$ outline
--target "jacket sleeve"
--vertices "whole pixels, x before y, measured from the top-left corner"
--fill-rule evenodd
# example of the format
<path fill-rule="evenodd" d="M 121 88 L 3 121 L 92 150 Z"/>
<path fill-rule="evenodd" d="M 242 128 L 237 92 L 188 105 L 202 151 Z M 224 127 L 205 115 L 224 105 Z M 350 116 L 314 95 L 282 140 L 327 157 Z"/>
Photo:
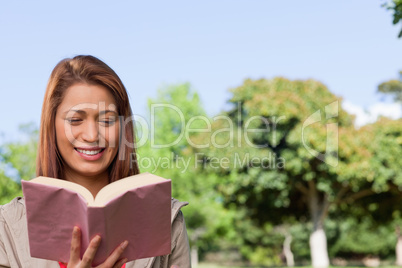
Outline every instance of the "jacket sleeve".
<path fill-rule="evenodd" d="M 172 237 L 174 240 L 172 252 L 169 256 L 168 265 L 169 268 L 174 264 L 180 268 L 191 268 L 190 254 L 190 250 L 187 232 L 185 223 L 183 215 L 181 211 L 180 211 L 175 220 L 172 227 L 173 230 L 177 230 L 177 236 Z"/>
<path fill-rule="evenodd" d="M 3 268 L 10 267 L 10 266 L 7 255 L 6 254 L 3 242 L 1 240 L 1 236 L 0 238 L 0 268 Z M 1 229 L 2 227 L 3 226 L 0 226 Z M 1 225 L 1 222 L 0 224 Z"/>
<path fill-rule="evenodd" d="M 0 268 L 10 267 L 10 264 L 6 253 L 2 235 L 3 231 L 4 233 L 5 226 L 5 222 L 2 215 L 2 206 L 0 206 Z"/>

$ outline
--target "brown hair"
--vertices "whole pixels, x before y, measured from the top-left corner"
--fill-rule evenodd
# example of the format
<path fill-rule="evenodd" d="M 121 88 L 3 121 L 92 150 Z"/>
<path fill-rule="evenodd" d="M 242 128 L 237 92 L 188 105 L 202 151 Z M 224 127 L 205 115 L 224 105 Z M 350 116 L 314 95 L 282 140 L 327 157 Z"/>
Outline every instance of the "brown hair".
<path fill-rule="evenodd" d="M 120 134 L 119 151 L 109 167 L 109 177 L 110 182 L 118 180 L 125 177 L 139 173 L 136 157 L 134 126 L 132 120 L 132 113 L 127 92 L 122 82 L 115 72 L 107 65 L 96 57 L 80 55 L 71 59 L 69 58 L 60 61 L 53 70 L 49 79 L 43 103 L 39 135 L 39 139 L 36 172 L 38 176 L 43 176 L 63 179 L 64 169 L 63 161 L 56 144 L 55 116 L 58 107 L 62 101 L 66 90 L 73 85 L 79 83 L 83 83 L 102 86 L 109 90 L 114 97 L 116 104 L 120 120 Z M 130 168 L 132 163 L 134 168 Z"/>

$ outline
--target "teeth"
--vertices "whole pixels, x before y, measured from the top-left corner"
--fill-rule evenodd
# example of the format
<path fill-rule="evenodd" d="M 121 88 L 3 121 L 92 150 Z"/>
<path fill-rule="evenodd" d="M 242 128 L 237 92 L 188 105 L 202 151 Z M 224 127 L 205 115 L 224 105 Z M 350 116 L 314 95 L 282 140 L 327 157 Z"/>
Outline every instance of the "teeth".
<path fill-rule="evenodd" d="M 103 149 L 95 150 L 87 150 L 75 149 L 79 152 L 87 155 L 95 155 L 101 152 L 102 150 Z"/>

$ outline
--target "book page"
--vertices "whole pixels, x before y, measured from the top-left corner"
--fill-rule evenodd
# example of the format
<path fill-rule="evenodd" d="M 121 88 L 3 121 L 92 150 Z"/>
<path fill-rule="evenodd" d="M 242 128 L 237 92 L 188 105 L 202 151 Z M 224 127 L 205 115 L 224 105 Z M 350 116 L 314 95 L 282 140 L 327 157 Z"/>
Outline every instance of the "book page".
<path fill-rule="evenodd" d="M 167 179 L 160 177 L 147 172 L 121 179 L 109 184 L 100 190 L 95 198 L 95 202 L 88 205 L 95 206 L 104 206 L 107 202 L 129 190 L 156 183 L 165 181 L 169 181 Z"/>
<path fill-rule="evenodd" d="M 84 187 L 76 183 L 60 179 L 46 177 L 40 176 L 29 181 L 31 182 L 58 187 L 63 188 L 65 188 L 75 192 L 81 195 L 87 202 L 87 204 L 93 203 L 94 199 L 90 191 Z"/>

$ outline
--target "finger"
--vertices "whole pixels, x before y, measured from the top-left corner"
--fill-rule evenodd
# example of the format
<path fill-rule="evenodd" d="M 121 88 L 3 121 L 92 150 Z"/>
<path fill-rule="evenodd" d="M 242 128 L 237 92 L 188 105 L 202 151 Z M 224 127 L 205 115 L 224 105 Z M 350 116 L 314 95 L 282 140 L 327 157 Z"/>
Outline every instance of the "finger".
<path fill-rule="evenodd" d="M 74 264 L 76 264 L 80 259 L 81 238 L 81 231 L 79 227 L 75 226 L 73 229 L 72 236 L 71 244 L 70 253 L 69 263 Z"/>
<path fill-rule="evenodd" d="M 97 250 L 99 246 L 101 241 L 101 237 L 98 235 L 96 235 L 91 241 L 82 258 L 82 259 L 81 263 L 85 266 L 90 267 L 95 256 Z"/>
<path fill-rule="evenodd" d="M 121 255 L 127 247 L 128 245 L 128 241 L 126 240 L 118 246 L 106 260 L 104 263 L 106 266 L 107 267 L 114 267 L 114 266 Z"/>
<path fill-rule="evenodd" d="M 122 259 L 116 263 L 113 267 L 114 268 L 120 268 L 124 265 L 123 264 L 127 262 L 127 258 L 123 258 L 125 259 Z"/>

